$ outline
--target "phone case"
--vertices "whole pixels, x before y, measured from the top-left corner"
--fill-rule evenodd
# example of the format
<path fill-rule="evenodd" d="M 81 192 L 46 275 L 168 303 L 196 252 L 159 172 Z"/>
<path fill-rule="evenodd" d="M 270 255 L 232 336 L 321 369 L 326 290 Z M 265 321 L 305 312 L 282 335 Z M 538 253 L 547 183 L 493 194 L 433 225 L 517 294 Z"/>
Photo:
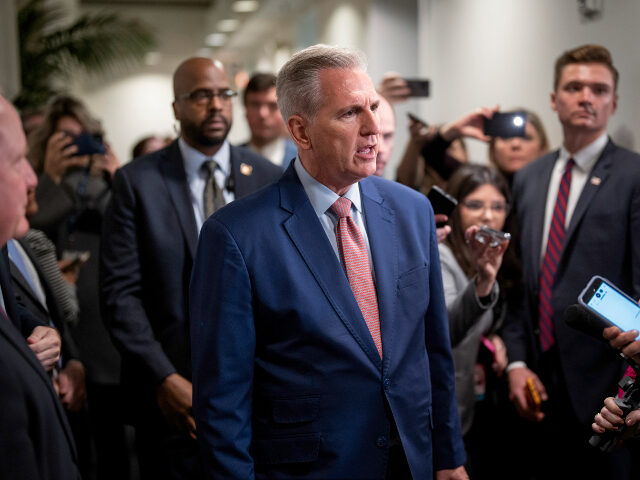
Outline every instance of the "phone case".
<path fill-rule="evenodd" d="M 586 303 L 583 298 L 591 289 L 591 287 L 595 280 L 600 280 L 614 290 L 624 297 L 631 301 L 632 303 L 637 304 L 636 300 L 632 298 L 604 277 L 598 275 L 594 275 L 589 281 L 585 287 L 580 293 L 578 297 L 578 303 L 586 308 L 595 315 L 604 321 L 607 325 L 620 327 L 614 323 L 606 317 L 602 315 L 597 311 Z"/>

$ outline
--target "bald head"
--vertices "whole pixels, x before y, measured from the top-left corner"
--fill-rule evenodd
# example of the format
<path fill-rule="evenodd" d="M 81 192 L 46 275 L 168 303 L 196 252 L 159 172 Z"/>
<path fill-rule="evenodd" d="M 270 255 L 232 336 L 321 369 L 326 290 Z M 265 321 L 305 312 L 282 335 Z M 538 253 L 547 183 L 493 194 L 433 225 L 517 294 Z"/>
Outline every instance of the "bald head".
<path fill-rule="evenodd" d="M 221 63 L 208 58 L 197 57 L 188 59 L 181 63 L 176 70 L 173 77 L 174 97 L 173 107 L 175 118 L 180 122 L 181 136 L 187 144 L 208 156 L 215 155 L 224 142 L 231 127 L 232 115 L 231 86 Z"/>
<path fill-rule="evenodd" d="M 203 57 L 192 57 L 182 62 L 175 71 L 173 77 L 174 98 L 176 99 L 181 95 L 191 93 L 194 84 L 197 84 L 207 73 L 211 69 L 215 70 L 217 75 L 224 78 L 228 81 L 222 63 L 218 61 Z"/>
<path fill-rule="evenodd" d="M 0 96 L 0 246 L 4 245 L 11 238 L 18 238 L 24 235 L 28 229 L 28 223 L 25 216 L 27 203 L 27 189 L 36 187 L 37 181 L 34 173 L 25 156 L 26 152 L 26 140 L 21 125 L 19 116 L 13 107 L 4 97 Z"/>

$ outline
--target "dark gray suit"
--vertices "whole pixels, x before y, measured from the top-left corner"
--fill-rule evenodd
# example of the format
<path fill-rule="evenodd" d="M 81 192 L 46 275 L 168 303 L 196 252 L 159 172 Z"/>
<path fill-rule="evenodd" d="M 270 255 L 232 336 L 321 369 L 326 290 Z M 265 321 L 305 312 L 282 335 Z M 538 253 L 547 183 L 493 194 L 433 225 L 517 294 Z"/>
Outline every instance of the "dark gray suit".
<path fill-rule="evenodd" d="M 79 479 L 76 453 L 72 435 L 62 407 L 47 375 L 18 329 L 0 312 L 0 478 L 9 478 L 13 480 L 32 480 L 36 479 L 67 480 Z M 8 260 L 4 248 L 0 257 L 0 283 L 7 312 L 13 322 L 24 326 L 27 330 L 32 327 L 26 323 L 27 314 L 15 298 L 9 282 Z"/>
<path fill-rule="evenodd" d="M 635 298 L 640 297 L 640 156 L 609 141 L 589 176 L 576 206 L 565 236 L 565 247 L 560 257 L 553 287 L 552 303 L 556 345 L 552 357 L 541 353 L 538 335 L 538 296 L 543 225 L 549 179 L 559 152 L 551 153 L 533 162 L 516 174 L 513 187 L 514 207 L 521 229 L 521 245 L 524 276 L 525 297 L 522 312 L 512 312 L 503 333 L 510 361 L 525 361 L 532 370 L 547 375 L 542 380 L 549 388 L 556 384 L 556 393 L 550 393 L 550 403 L 563 421 L 574 422 L 584 429 L 578 441 L 586 445 L 593 416 L 600 410 L 604 397 L 617 394 L 616 384 L 623 372 L 622 361 L 609 346 L 571 328 L 563 320 L 563 312 L 569 305 L 577 303 L 577 297 L 593 275 L 597 274 L 605 277 Z M 572 464 L 568 457 L 564 463 Z"/>
<path fill-rule="evenodd" d="M 123 355 L 122 384 L 126 390 L 137 427 L 166 428 L 157 435 L 174 435 L 158 409 L 155 388 L 167 376 L 176 372 L 191 381 L 188 300 L 189 281 L 198 238 L 198 232 L 179 143 L 175 141 L 164 149 L 139 158 L 119 170 L 114 179 L 112 201 L 106 214 L 101 255 L 101 283 L 104 317 L 115 343 Z M 241 198 L 274 181 L 281 175 L 281 169 L 246 149 L 232 146 L 230 152 L 235 198 Z"/>

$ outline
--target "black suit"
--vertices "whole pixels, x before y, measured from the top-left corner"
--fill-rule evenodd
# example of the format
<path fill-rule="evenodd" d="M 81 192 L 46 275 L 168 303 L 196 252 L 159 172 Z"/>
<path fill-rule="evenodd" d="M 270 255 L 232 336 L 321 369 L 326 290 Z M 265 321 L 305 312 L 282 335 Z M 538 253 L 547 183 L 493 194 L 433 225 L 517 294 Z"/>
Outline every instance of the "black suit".
<path fill-rule="evenodd" d="M 14 480 L 55 479 L 66 480 L 79 478 L 76 454 L 71 432 L 61 405 L 46 373 L 16 327 L 0 313 L 0 477 Z M 0 260 L 0 283 L 7 312 L 12 322 L 21 324 L 28 333 L 35 320 L 16 300 L 10 285 L 8 263 L 4 248 Z"/>
<path fill-rule="evenodd" d="M 164 149 L 139 158 L 119 170 L 114 178 L 112 200 L 106 214 L 101 255 L 101 284 L 104 317 L 115 343 L 123 354 L 122 383 L 129 399 L 139 433 L 145 426 L 164 429 L 157 436 L 176 435 L 167 425 L 157 406 L 155 387 L 167 376 L 176 372 L 191 381 L 189 334 L 188 290 L 198 233 L 179 143 L 175 141 Z M 274 181 L 280 176 L 281 170 L 263 158 L 245 149 L 231 146 L 230 160 L 236 198 L 241 198 Z M 197 449 L 195 442 L 185 450 Z"/>
<path fill-rule="evenodd" d="M 49 325 L 49 321 L 51 321 L 62 337 L 61 353 L 64 364 L 72 359 L 80 360 L 79 351 L 73 338 L 70 334 L 69 329 L 64 320 L 64 315 L 61 307 L 54 294 L 50 284 L 47 278 L 44 274 L 33 252 L 29 246 L 23 239 L 17 240 L 22 247 L 32 263 L 37 273 L 45 294 L 46 302 L 44 306 L 32 289 L 28 282 L 13 262 L 10 262 L 10 270 L 14 291 L 20 298 L 25 307 L 39 319 L 42 325 Z"/>
<path fill-rule="evenodd" d="M 570 425 L 578 440 L 586 445 L 590 425 L 596 412 L 600 410 L 604 397 L 617 394 L 616 384 L 624 370 L 621 360 L 605 342 L 600 342 L 567 326 L 563 319 L 564 309 L 577 302 L 577 297 L 593 275 L 602 275 L 636 298 L 640 297 L 640 156 L 609 142 L 593 167 L 581 194 L 566 232 L 564 249 L 559 260 L 552 293 L 553 321 L 556 343 L 550 352 L 542 354 L 538 337 L 538 295 L 544 215 L 549 179 L 559 152 L 554 152 L 535 161 L 516 174 L 513 189 L 515 211 L 521 228 L 521 245 L 524 276 L 525 296 L 523 310 L 511 316 L 504 333 L 510 361 L 525 361 L 529 367 L 540 375 L 550 393 L 548 420 L 563 426 Z M 564 464 L 572 464 L 567 457 Z"/>

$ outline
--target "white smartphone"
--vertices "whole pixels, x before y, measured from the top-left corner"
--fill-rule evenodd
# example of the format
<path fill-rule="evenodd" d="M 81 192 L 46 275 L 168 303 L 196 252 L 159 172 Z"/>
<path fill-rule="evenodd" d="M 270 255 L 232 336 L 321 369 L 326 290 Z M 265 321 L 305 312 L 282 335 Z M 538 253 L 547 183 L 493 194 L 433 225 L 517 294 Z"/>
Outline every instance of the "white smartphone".
<path fill-rule="evenodd" d="M 589 282 L 578 298 L 579 303 L 586 307 L 610 324 L 618 327 L 623 331 L 636 330 L 640 331 L 640 305 L 633 299 L 627 295 L 609 281 L 602 277 L 596 275 Z M 639 335 L 636 339 L 640 339 Z"/>

